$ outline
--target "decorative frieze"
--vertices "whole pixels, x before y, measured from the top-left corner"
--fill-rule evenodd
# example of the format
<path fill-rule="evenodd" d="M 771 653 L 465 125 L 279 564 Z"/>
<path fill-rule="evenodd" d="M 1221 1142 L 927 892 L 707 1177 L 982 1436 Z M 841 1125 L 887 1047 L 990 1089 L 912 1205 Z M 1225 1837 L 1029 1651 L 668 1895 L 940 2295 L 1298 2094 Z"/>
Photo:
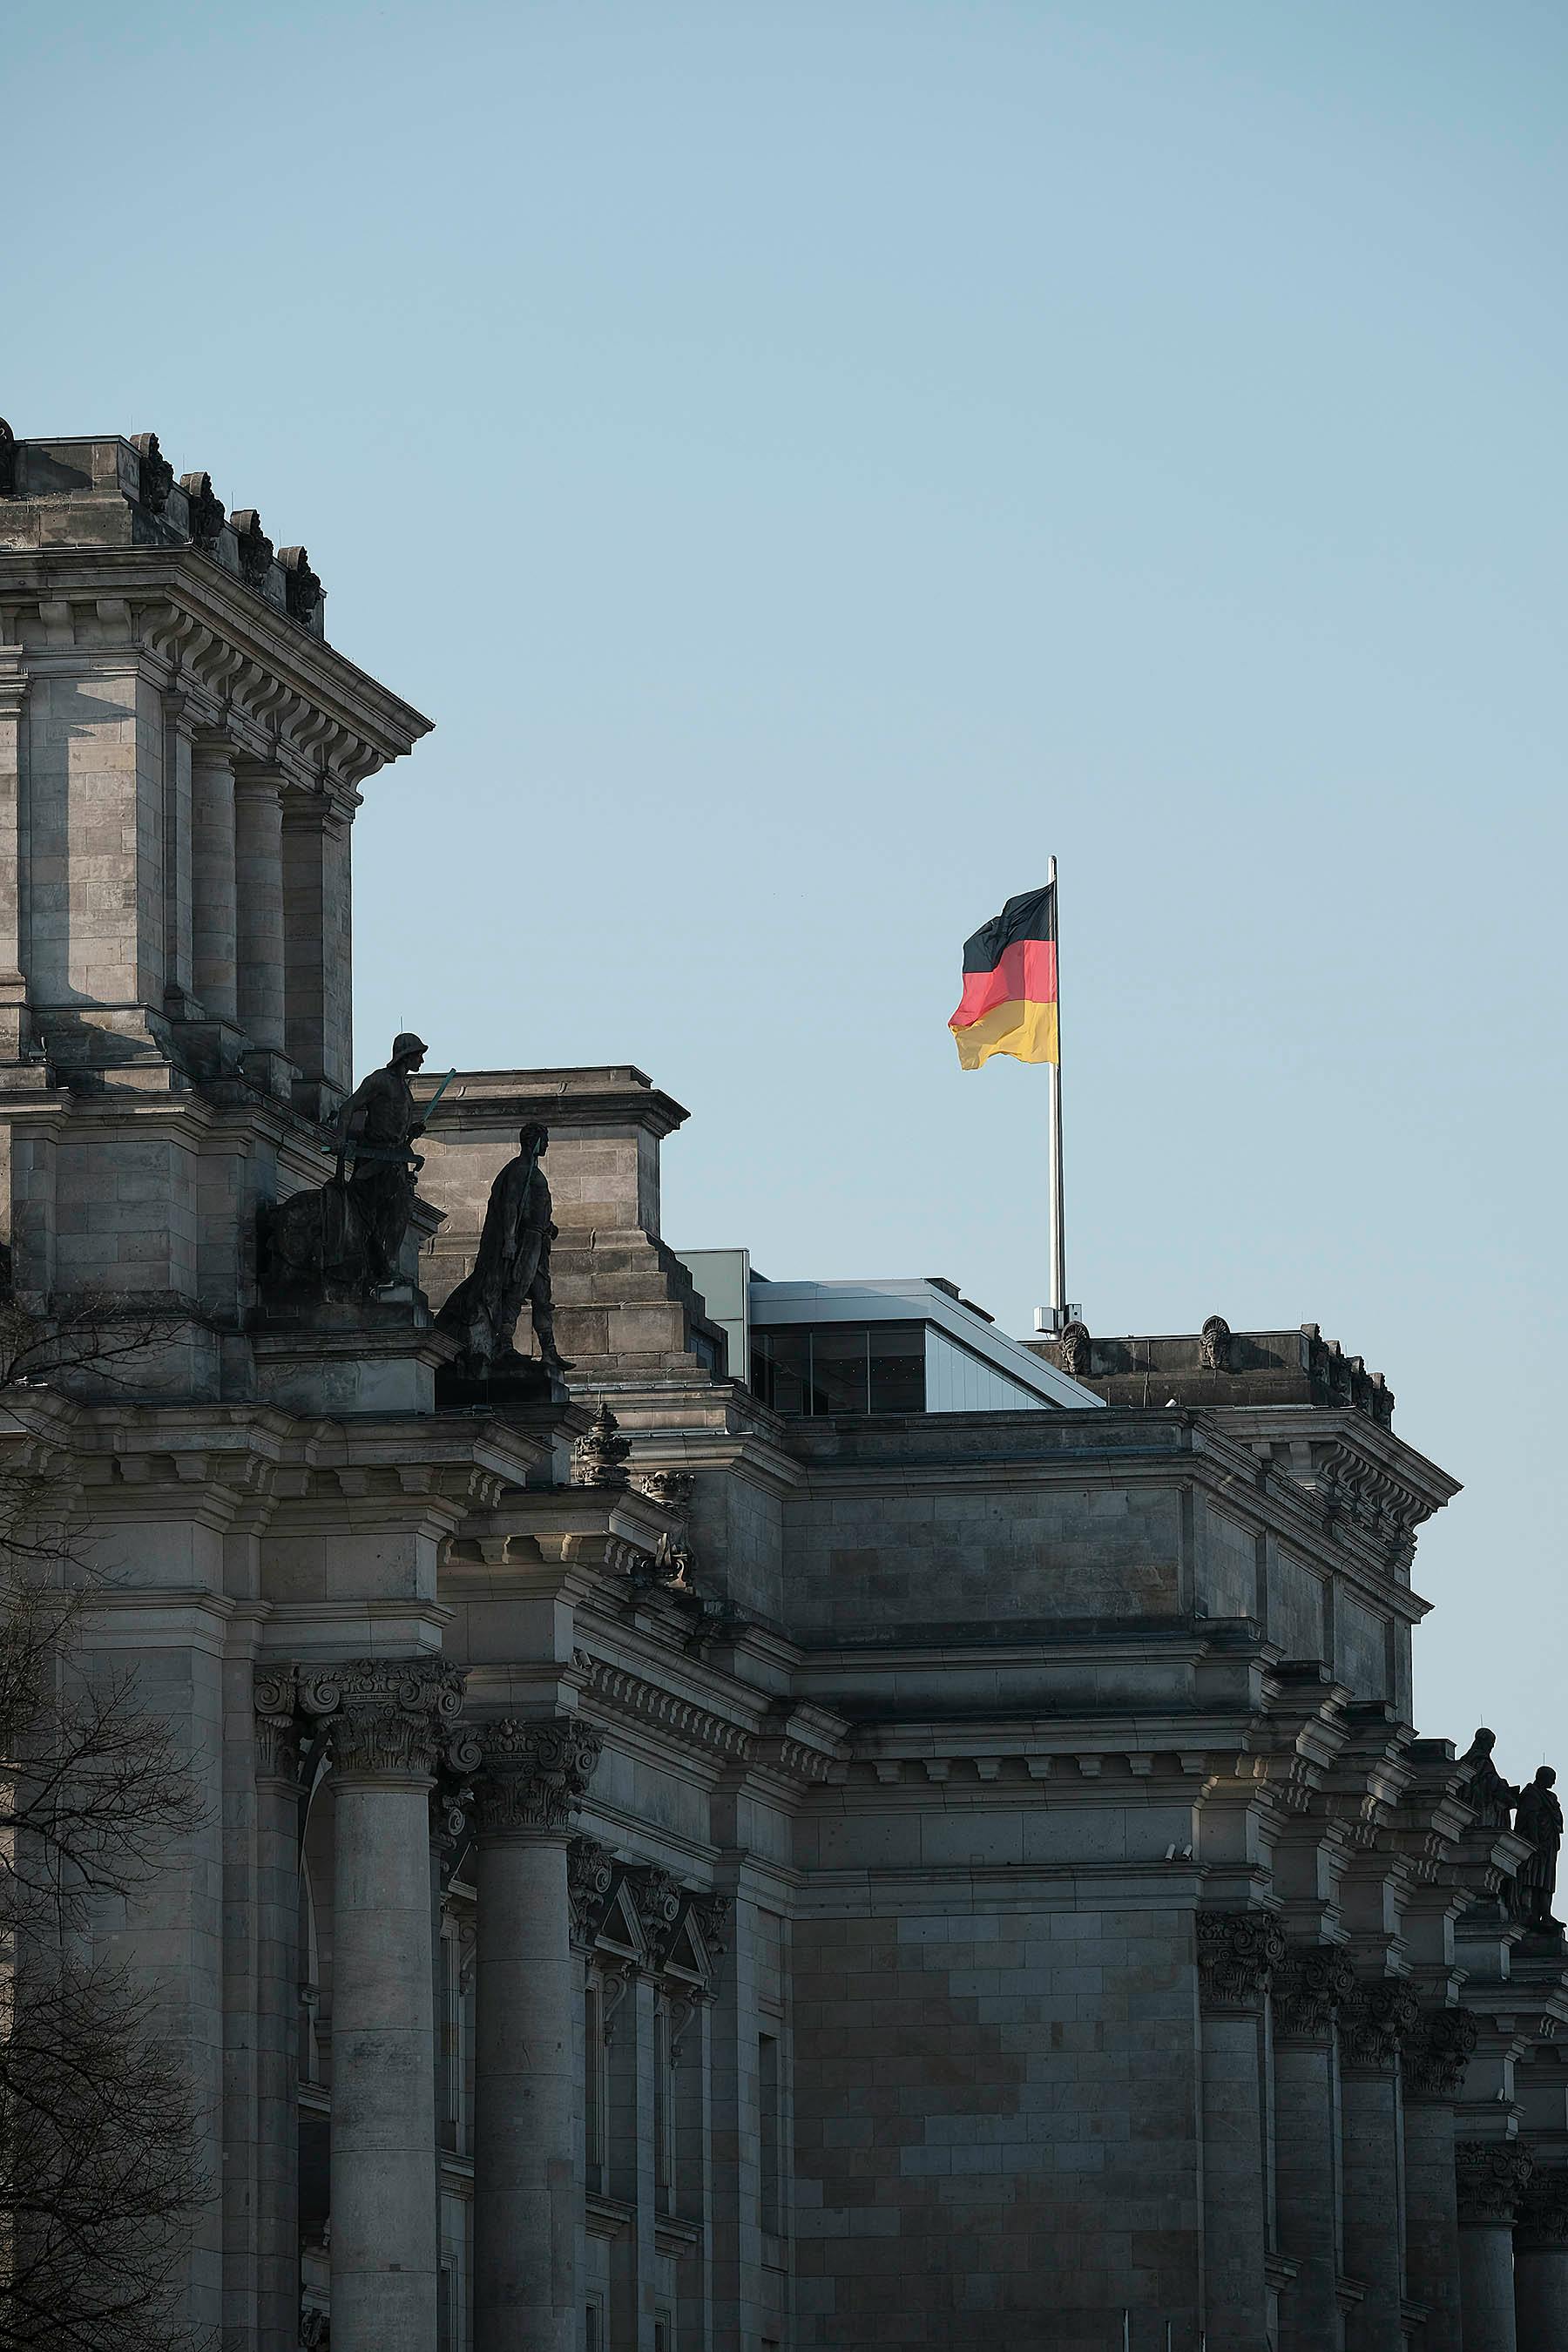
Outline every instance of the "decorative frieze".
<path fill-rule="evenodd" d="M 1407 2097 L 1447 2103 L 1458 2097 L 1479 2036 L 1479 2020 L 1462 2009 L 1446 2008 L 1426 2013 L 1405 2051 L 1404 2081 Z"/>
<path fill-rule="evenodd" d="M 1268 1990 L 1274 1971 L 1286 1958 L 1287 1947 L 1283 1930 L 1270 1915 L 1257 1911 L 1200 1911 L 1197 1915 L 1198 1963 L 1203 2000 L 1210 2007 L 1247 2007 L 1258 2002 Z"/>
<path fill-rule="evenodd" d="M 431 1776 L 461 1708 L 464 1678 L 459 1670 L 439 1658 L 427 1656 L 404 1660 L 370 1658 L 298 1669 L 299 1703 L 304 1714 L 324 1719 L 334 1769 L 342 1776 Z"/>
<path fill-rule="evenodd" d="M 505 1718 L 475 1727 L 483 1761 L 475 1780 L 476 1819 L 479 1835 L 565 1834 L 573 1811 L 584 1796 L 602 1748 L 601 1735 L 577 1717 L 562 1716 L 538 1718 Z"/>
<path fill-rule="evenodd" d="M 1455 2150 L 1458 2218 L 1463 2224 L 1511 2224 L 1534 2170 L 1529 2152 L 1516 2142 L 1467 2140 L 1458 2143 Z"/>
<path fill-rule="evenodd" d="M 1568 2166 L 1535 2166 L 1517 2207 L 1514 2237 L 1515 2252 L 1557 2252 L 1568 2250 Z"/>
<path fill-rule="evenodd" d="M 1290 1947 L 1274 1972 L 1271 1986 L 1272 2018 L 1277 2040 L 1320 2040 L 1331 2030 L 1341 2005 L 1354 1990 L 1354 1973 L 1347 1956 L 1333 1947 Z"/>
<path fill-rule="evenodd" d="M 1411 1988 L 1394 1980 L 1358 1983 L 1341 2007 L 1339 2020 L 1342 2066 L 1351 2072 L 1381 2072 L 1394 2064 L 1405 2043 L 1415 2034 L 1420 2017 L 1419 2002 Z"/>

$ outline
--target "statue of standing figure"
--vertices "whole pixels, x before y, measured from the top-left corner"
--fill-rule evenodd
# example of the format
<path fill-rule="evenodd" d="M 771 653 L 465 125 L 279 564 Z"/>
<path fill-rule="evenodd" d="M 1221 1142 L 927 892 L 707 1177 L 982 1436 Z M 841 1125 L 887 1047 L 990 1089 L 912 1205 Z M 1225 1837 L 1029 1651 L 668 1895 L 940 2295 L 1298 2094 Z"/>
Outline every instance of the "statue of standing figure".
<path fill-rule="evenodd" d="M 1514 1916 L 1534 1932 L 1551 1934 L 1560 1926 L 1552 1914 L 1559 1856 L 1564 1828 L 1563 1809 L 1554 1792 L 1555 1771 L 1544 1764 L 1536 1771 L 1532 1782 L 1519 1793 L 1513 1832 L 1533 1849 L 1514 1884 Z"/>
<path fill-rule="evenodd" d="M 1504 1779 L 1493 1761 L 1496 1734 L 1483 1726 L 1476 1730 L 1470 1748 L 1458 1761 L 1468 1780 L 1468 1802 L 1475 1811 L 1479 1826 L 1507 1831 L 1510 1826 L 1512 1810 L 1521 1792 Z"/>
<path fill-rule="evenodd" d="M 542 1164 L 548 1144 L 548 1129 L 533 1121 L 520 1129 L 518 1156 L 500 1170 L 492 1185 L 474 1267 L 440 1307 L 436 1326 L 459 1344 L 458 1370 L 464 1376 L 480 1378 L 518 1369 L 529 1360 L 519 1356 L 512 1342 L 522 1304 L 528 1303 L 541 1361 L 551 1374 L 563 1375 L 573 1367 L 560 1355 L 555 1339 L 550 1270 L 550 1246 L 556 1236 L 550 1190 Z"/>
<path fill-rule="evenodd" d="M 424 1164 L 410 1147 L 426 1130 L 408 1082 L 422 1066 L 427 1047 L 414 1033 L 401 1033 L 394 1041 L 389 1063 L 363 1080 L 346 1104 L 341 1119 L 335 1184 L 345 1192 L 368 1252 L 372 1287 L 388 1286 L 399 1279 L 402 1247 L 413 1214 L 418 1170 Z"/>

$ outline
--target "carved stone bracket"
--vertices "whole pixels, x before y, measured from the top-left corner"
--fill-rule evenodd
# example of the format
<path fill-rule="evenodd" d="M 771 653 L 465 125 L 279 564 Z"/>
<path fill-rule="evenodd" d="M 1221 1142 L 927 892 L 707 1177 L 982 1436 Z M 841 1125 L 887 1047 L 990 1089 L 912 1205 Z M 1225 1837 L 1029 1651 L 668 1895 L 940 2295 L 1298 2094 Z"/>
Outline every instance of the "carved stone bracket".
<path fill-rule="evenodd" d="M 1458 2097 L 1479 2035 L 1479 2021 L 1465 2010 L 1447 2008 L 1428 2012 L 1405 2051 L 1404 2077 L 1406 2097 L 1446 2103 Z"/>
<path fill-rule="evenodd" d="M 402 1660 L 369 1658 L 299 1669 L 300 1704 L 305 1714 L 324 1719 L 333 1766 L 338 1774 L 379 1777 L 433 1777 L 461 1708 L 464 1678 L 459 1670 L 439 1658 L 430 1656 Z"/>
<path fill-rule="evenodd" d="M 609 1849 L 593 1838 L 579 1833 L 567 1840 L 568 1895 L 572 1916 L 573 1941 L 590 1948 L 602 1923 L 615 1882 L 615 1865 Z"/>
<path fill-rule="evenodd" d="M 624 1878 L 645 1944 L 648 1971 L 656 1974 L 664 1965 L 679 1926 L 684 1904 L 684 1891 L 674 1875 L 656 1865 L 634 1865 L 625 1870 Z"/>
<path fill-rule="evenodd" d="M 1292 1947 L 1274 1972 L 1271 1989 L 1272 2012 L 1277 2040 L 1321 2040 L 1331 2029 L 1341 2005 L 1354 1990 L 1354 1974 L 1351 1962 L 1342 1952 L 1331 1947 Z"/>
<path fill-rule="evenodd" d="M 1272 1916 L 1258 1911 L 1200 1911 L 1197 1916 L 1198 1961 L 1202 1999 L 1209 2007 L 1249 2007 L 1258 2003 L 1268 1990 L 1274 1970 L 1287 1957 L 1285 1934 Z"/>
<path fill-rule="evenodd" d="M 574 1810 L 584 1797 L 601 1752 L 601 1734 L 576 1717 L 506 1718 L 475 1727 L 483 1761 L 475 1781 L 477 1825 L 480 1835 L 565 1835 Z"/>
<path fill-rule="evenodd" d="M 1415 2034 L 1421 2014 L 1416 1995 L 1408 1986 L 1393 1980 L 1358 1983 L 1341 2007 L 1339 2019 L 1341 2063 L 1349 2072 L 1381 2072 L 1394 2064 L 1403 2046 Z"/>
<path fill-rule="evenodd" d="M 1463 2224 L 1511 2224 L 1534 2169 L 1530 2153 L 1517 2143 L 1468 2140 L 1456 2144 L 1456 2167 L 1458 2218 Z"/>
<path fill-rule="evenodd" d="M 1558 2252 L 1568 2248 L 1568 2166 L 1535 2167 L 1517 2209 L 1514 2241 L 1516 2252 Z"/>

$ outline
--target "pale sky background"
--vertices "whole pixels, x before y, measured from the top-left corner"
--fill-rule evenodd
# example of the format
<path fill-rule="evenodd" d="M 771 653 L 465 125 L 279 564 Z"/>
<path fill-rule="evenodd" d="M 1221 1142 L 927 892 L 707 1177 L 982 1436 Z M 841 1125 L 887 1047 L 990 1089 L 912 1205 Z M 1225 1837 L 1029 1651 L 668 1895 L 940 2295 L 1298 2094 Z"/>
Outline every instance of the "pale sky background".
<path fill-rule="evenodd" d="M 413 760 L 370 783 L 358 830 L 357 979 L 362 1067 L 406 1020 L 443 1068 L 635 1061 L 693 1113 L 666 1150 L 666 1231 L 678 1245 L 744 1244 L 774 1277 L 947 1273 L 1020 1333 L 1044 1291 L 1043 1073 L 1007 1064 L 961 1077 L 947 1031 L 963 936 L 1060 857 L 1070 1293 L 1099 1332 L 1318 1323 L 1392 1381 L 1399 1433 L 1467 1482 L 1416 1560 L 1436 1615 L 1417 1636 L 1419 1726 L 1461 1742 L 1488 1719 L 1516 1779 L 1563 1742 L 1564 1134 L 1561 614 L 1564 540 L 1564 16 L 1515 0 L 834 0 L 834 5 L 174 5 L 145 12 L 60 0 L 7 23 L 4 411 L 18 433 L 158 430 L 168 456 L 312 554 L 334 643 L 438 720 Z"/>

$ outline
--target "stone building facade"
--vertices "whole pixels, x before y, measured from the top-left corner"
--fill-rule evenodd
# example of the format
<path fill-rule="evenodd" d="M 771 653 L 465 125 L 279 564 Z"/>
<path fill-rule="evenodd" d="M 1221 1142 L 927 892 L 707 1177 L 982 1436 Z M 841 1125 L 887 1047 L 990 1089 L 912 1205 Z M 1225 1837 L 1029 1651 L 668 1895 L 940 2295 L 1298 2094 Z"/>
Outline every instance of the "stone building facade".
<path fill-rule="evenodd" d="M 207 1817 L 147 1895 L 98 1922 L 99 1944 L 151 1990 L 201 2093 L 210 2200 L 190 2231 L 182 2316 L 239 2352 L 826 2352 L 1001 2343 L 1023 2352 L 1564 2352 L 1568 2345 L 1568 1956 L 1510 1896 L 1527 1850 L 1451 1741 L 1414 1731 L 1415 1537 L 1457 1484 L 1394 1433 L 1387 1387 L 1311 1330 L 1103 1343 L 1078 1326 L 1053 1341 L 1064 1401 L 1033 1411 L 784 1417 L 752 1394 L 658 1226 L 658 1155 L 685 1114 L 635 1067 L 464 1073 L 432 1110 L 405 1279 L 371 1300 L 291 1311 L 258 1286 L 258 1233 L 270 1203 L 321 1182 L 351 1072 L 349 844 L 360 791 L 427 722 L 331 649 L 314 572 L 141 439 L 0 439 L 0 1129 L 14 1296 L 37 1316 L 91 1311 L 140 1338 L 114 1374 L 10 1398 L 6 1435 L 57 1479 L 94 1586 L 89 1663 L 133 1666 L 205 1783 Z M 431 1313 L 471 1265 L 489 1185 L 531 1118 L 549 1124 L 556 1320 L 572 1395 L 454 1405 Z"/>

